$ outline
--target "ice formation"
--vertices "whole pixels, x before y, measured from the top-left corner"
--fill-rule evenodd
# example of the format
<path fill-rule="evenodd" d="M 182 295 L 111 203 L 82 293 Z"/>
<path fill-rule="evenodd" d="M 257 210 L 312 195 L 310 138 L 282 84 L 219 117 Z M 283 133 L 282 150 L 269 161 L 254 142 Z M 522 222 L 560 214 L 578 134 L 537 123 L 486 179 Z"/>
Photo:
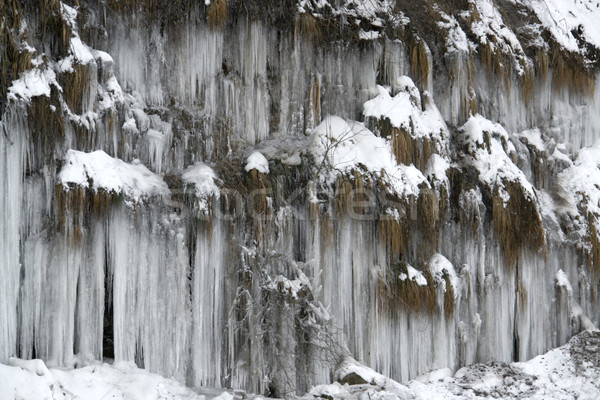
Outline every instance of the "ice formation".
<path fill-rule="evenodd" d="M 420 8 L 403 1 L 291 1 L 267 9 L 260 0 L 157 3 L 130 1 L 33 2 L 24 0 L 0 5 L 0 114 L 0 364 L 0 381 L 38 385 L 34 396 L 50 395 L 57 385 L 72 386 L 65 398 L 74 398 L 95 370 L 103 377 L 98 388 L 116 384 L 122 398 L 130 398 L 120 380 L 125 365 L 139 381 L 166 389 L 155 396 L 195 397 L 172 381 L 145 374 L 156 373 L 192 387 L 232 388 L 270 396 L 312 393 L 339 399 L 366 393 L 381 398 L 451 394 L 513 395 L 500 387 L 502 370 L 534 397 L 546 389 L 565 393 L 537 356 L 555 348 L 552 358 L 568 364 L 564 382 L 575 382 L 563 345 L 584 328 L 593 342 L 599 315 L 597 276 L 600 264 L 600 154 L 599 139 L 600 92 L 596 83 L 600 38 L 596 23 L 600 10 L 592 1 L 469 1 L 462 6 L 428 1 Z M 496 360 L 496 367 L 467 366 Z M 593 394 L 595 375 L 584 382 Z M 374 386 L 355 388 L 348 379 Z M 535 368 L 539 383 L 527 383 Z"/>

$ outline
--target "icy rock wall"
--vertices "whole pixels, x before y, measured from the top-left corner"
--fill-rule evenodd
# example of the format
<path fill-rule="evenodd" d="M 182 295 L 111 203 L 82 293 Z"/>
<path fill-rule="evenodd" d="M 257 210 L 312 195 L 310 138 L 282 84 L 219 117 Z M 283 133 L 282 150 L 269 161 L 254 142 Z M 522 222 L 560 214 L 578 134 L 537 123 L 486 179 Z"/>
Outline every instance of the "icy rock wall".
<path fill-rule="evenodd" d="M 541 211 L 548 232 L 544 250 L 518 249 L 518 264 L 509 266 L 492 221 L 492 206 L 482 184 L 462 187 L 460 179 L 439 184 L 427 171 L 431 162 L 423 138 L 408 137 L 407 144 L 420 150 L 396 162 L 417 165 L 428 178 L 420 193 L 436 193 L 433 207 L 424 196 L 408 195 L 398 203 L 390 234 L 380 217 L 389 211 L 375 207 L 374 218 L 344 211 L 345 193 L 363 178 L 343 175 L 340 183 L 318 193 L 319 205 L 310 189 L 315 177 L 309 149 L 287 149 L 290 143 L 306 147 L 314 129 L 330 114 L 360 122 L 365 102 L 381 94 L 377 84 L 389 86 L 392 95 L 408 89 L 423 110 L 437 106 L 446 125 L 443 139 L 430 138 L 438 157 L 463 165 L 456 130 L 475 110 L 513 134 L 538 126 L 548 147 L 535 154 L 527 140 L 514 139 L 513 161 L 537 190 L 551 190 L 563 165 L 548 153 L 563 142 L 569 155 L 597 140 L 598 90 L 584 97 L 579 89 L 555 85 L 551 75 L 534 77 L 534 95 L 525 97 L 522 76 L 491 73 L 467 45 L 447 54 L 441 75 L 430 48 L 422 44 L 419 71 L 408 42 L 396 39 L 363 42 L 341 41 L 325 45 L 292 29 L 280 29 L 241 13 L 228 19 L 223 28 L 210 29 L 201 6 L 177 24 L 162 24 L 147 17 L 142 11 L 128 12 L 90 1 L 77 11 L 69 7 L 49 8 L 67 34 L 35 35 L 39 16 L 31 10 L 22 20 L 31 32 L 32 59 L 45 52 L 31 68 L 42 72 L 35 76 L 19 75 L 4 113 L 0 141 L 1 222 L 0 361 L 12 355 L 46 360 L 49 365 L 74 366 L 105 357 L 136 364 L 193 385 L 226 386 L 281 396 L 330 380 L 330 371 L 345 353 L 395 379 L 406 380 L 434 368 L 453 368 L 479 361 L 526 359 L 561 344 L 582 327 L 580 313 L 597 323 L 598 309 L 585 235 L 561 234 L 561 221 Z M 83 180 L 62 180 L 68 148 L 88 152 L 100 150 L 136 169 L 141 163 L 150 169 L 145 179 L 161 182 L 159 191 L 126 192 L 125 186 L 104 187 L 88 165 Z M 206 194 L 182 181 L 183 172 L 200 160 L 215 167 L 222 194 Z M 256 148 L 272 155 L 269 175 L 243 169 L 243 159 Z M 413 290 L 418 302 L 409 306 L 394 290 Z M 412 75 L 420 90 L 410 88 L 404 75 Z M 541 169 L 536 155 L 549 163 Z M 474 173 L 465 167 L 460 176 Z"/>

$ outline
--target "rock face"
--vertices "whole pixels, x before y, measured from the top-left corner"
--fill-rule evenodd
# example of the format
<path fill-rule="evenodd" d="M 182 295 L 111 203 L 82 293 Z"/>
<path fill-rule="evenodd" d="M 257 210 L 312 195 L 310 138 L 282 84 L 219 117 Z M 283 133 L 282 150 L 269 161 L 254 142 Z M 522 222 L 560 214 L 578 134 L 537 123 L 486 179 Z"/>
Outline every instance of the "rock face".
<path fill-rule="evenodd" d="M 80 366 L 103 357 L 128 362 L 194 386 L 230 387 L 281 396 L 330 381 L 331 370 L 349 356 L 400 382 L 433 369 L 457 368 L 477 362 L 526 360 L 567 342 L 572 335 L 599 322 L 597 269 L 600 264 L 600 148 L 594 144 L 599 137 L 600 91 L 595 87 L 600 41 L 595 22 L 599 12 L 593 2 L 527 1 L 290 1 L 150 1 L 84 0 L 75 2 L 8 0 L 2 3 L 0 106 L 0 363 L 12 356 L 43 359 L 49 366 Z"/>

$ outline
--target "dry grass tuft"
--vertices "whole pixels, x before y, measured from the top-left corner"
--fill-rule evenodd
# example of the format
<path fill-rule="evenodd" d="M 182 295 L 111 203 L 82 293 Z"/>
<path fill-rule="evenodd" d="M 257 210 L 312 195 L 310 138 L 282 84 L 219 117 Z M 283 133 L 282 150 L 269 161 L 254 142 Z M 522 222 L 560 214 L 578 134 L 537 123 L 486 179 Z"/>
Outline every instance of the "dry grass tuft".
<path fill-rule="evenodd" d="M 29 129 L 34 150 L 28 156 L 31 168 L 35 170 L 42 166 L 37 163 L 53 163 L 54 159 L 54 153 L 50 150 L 57 148 L 63 140 L 65 131 L 63 115 L 60 103 L 60 95 L 57 88 L 52 85 L 50 97 L 44 96 L 33 97 L 27 111 Z M 45 155 L 46 159 L 42 161 L 41 156 Z"/>
<path fill-rule="evenodd" d="M 537 49 L 535 56 L 535 75 L 544 83 L 547 78 L 547 76 L 550 63 L 549 61 L 548 52 L 546 49 Z"/>
<path fill-rule="evenodd" d="M 60 81 L 61 85 L 64 89 L 64 99 L 71 111 L 76 114 L 83 114 L 86 110 L 85 109 L 88 105 L 84 103 L 84 99 L 89 99 L 90 89 L 90 81 L 97 78 L 92 74 L 93 70 L 87 65 L 82 65 L 78 64 L 73 66 L 73 72 L 67 72 L 62 75 Z"/>
<path fill-rule="evenodd" d="M 446 286 L 446 290 L 444 294 L 444 314 L 447 320 L 452 319 L 455 311 L 455 290 L 453 286 L 448 273 L 444 270 L 443 276 Z"/>
<path fill-rule="evenodd" d="M 587 68 L 581 55 L 570 53 L 560 48 L 557 44 L 550 47 L 550 53 L 551 65 L 553 73 L 553 85 L 557 88 L 561 88 L 566 87 L 572 91 L 577 91 L 583 95 L 590 96 L 594 93 L 595 87 L 595 78 L 593 72 Z"/>
<path fill-rule="evenodd" d="M 304 37 L 314 42 L 318 43 L 323 39 L 323 35 L 320 28 L 319 24 L 317 20 L 312 14 L 307 13 L 299 14 L 295 21 L 295 25 L 294 29 L 296 35 L 300 34 Z"/>
<path fill-rule="evenodd" d="M 506 205 L 500 194 L 499 187 L 495 189 L 492 202 L 492 211 L 494 228 L 502 249 L 507 267 L 511 269 L 517 264 L 521 250 L 524 248 L 534 251 L 545 250 L 545 231 L 539 214 L 535 202 L 527 197 L 522 186 L 515 182 L 503 180 L 504 188 L 510 197 Z"/>
<path fill-rule="evenodd" d="M 409 236 L 408 227 L 408 223 L 405 221 L 395 219 L 387 215 L 384 215 L 380 217 L 378 224 L 378 229 L 380 241 L 385 244 L 388 261 L 392 261 L 400 259 L 407 252 Z"/>
<path fill-rule="evenodd" d="M 209 25 L 211 29 L 221 29 L 227 18 L 228 10 L 227 0 L 212 0 L 208 8 L 208 19 Z"/>
<path fill-rule="evenodd" d="M 68 54 L 70 44 L 70 40 L 73 36 L 71 27 L 63 19 L 60 7 L 60 1 L 56 0 L 40 0 L 39 10 L 40 22 L 40 29 L 43 40 L 49 40 L 52 55 L 65 56 Z"/>
<path fill-rule="evenodd" d="M 423 286 L 418 285 L 416 282 L 410 279 L 401 280 L 399 277 L 402 273 L 407 274 L 407 265 L 404 263 L 399 263 L 391 266 L 384 274 L 380 274 L 377 288 L 378 310 L 381 313 L 389 313 L 393 316 L 402 310 L 417 312 L 415 313 L 424 312 L 432 316 L 435 311 L 437 298 L 433 278 L 429 270 L 422 271 L 423 275 L 427 279 L 427 284 Z"/>
<path fill-rule="evenodd" d="M 6 105 L 6 98 L 7 90 L 13 80 L 18 79 L 22 72 L 32 68 L 31 61 L 33 54 L 26 50 L 21 50 L 20 45 L 21 41 L 20 34 L 20 30 L 23 14 L 23 10 L 20 2 L 16 0 L 1 0 L 0 3 L 0 115 L 2 114 Z"/>
<path fill-rule="evenodd" d="M 420 189 L 419 196 L 417 202 L 417 227 L 421 235 L 422 242 L 419 247 L 420 255 L 425 259 L 430 257 L 437 247 L 440 233 L 440 201 L 435 190 L 425 187 Z"/>
<path fill-rule="evenodd" d="M 391 139 L 391 146 L 397 162 L 407 165 L 414 164 L 419 170 L 424 171 L 431 155 L 437 152 L 435 145 L 428 137 L 414 138 L 409 130 L 402 128 L 397 128 L 392 126 L 388 118 L 377 120 L 376 127 L 382 136 Z"/>
<path fill-rule="evenodd" d="M 589 240 L 591 247 L 591 254 L 592 268 L 596 273 L 600 273 L 600 241 L 598 237 L 598 232 L 596 224 L 596 217 L 589 212 L 587 216 L 588 222 L 589 236 Z"/>
<path fill-rule="evenodd" d="M 535 70 L 526 66 L 523 66 L 525 72 L 520 78 L 522 88 L 523 98 L 526 104 L 530 104 L 534 97 L 535 87 Z"/>
<path fill-rule="evenodd" d="M 429 67 L 429 56 L 425 42 L 421 39 L 413 35 L 409 34 L 406 43 L 408 52 L 413 76 L 418 77 L 417 81 L 420 81 L 422 87 L 428 81 L 430 72 Z"/>

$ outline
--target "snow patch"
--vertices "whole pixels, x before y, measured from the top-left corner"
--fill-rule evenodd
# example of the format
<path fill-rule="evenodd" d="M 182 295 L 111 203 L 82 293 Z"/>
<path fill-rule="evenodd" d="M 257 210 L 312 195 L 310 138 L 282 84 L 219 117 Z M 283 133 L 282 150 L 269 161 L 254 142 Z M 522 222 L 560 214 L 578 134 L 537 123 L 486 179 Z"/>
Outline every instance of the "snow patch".
<path fill-rule="evenodd" d="M 504 188 L 503 181 L 517 182 L 523 189 L 525 195 L 532 201 L 536 201 L 535 190 L 522 171 L 512 162 L 511 155 L 515 154 L 515 147 L 509 140 L 508 134 L 502 126 L 487 119 L 478 114 L 471 117 L 460 129 L 461 135 L 459 139 L 466 151 L 465 158 L 466 162 L 476 168 L 479 173 L 479 179 L 491 189 L 498 187 L 500 195 L 506 204 L 511 196 Z"/>
<path fill-rule="evenodd" d="M 579 31 L 582 37 L 597 48 L 600 48 L 600 25 L 598 21 L 600 14 L 599 4 L 597 0 L 533 0 L 530 2 L 526 3 L 535 13 L 544 26 L 549 30 L 557 41 L 566 49 L 573 52 L 581 52 L 577 41 L 572 32 Z"/>
<path fill-rule="evenodd" d="M 248 172 L 254 169 L 261 173 L 265 174 L 269 174 L 269 165 L 268 161 L 265 156 L 261 152 L 255 151 L 247 158 L 246 163 L 245 170 Z"/>
<path fill-rule="evenodd" d="M 435 253 L 428 261 L 428 266 L 430 271 L 435 279 L 441 284 L 444 291 L 446 291 L 446 282 L 444 278 L 444 273 L 448 274 L 451 283 L 454 289 L 455 297 L 458 292 L 457 288 L 459 287 L 460 281 L 457 275 L 454 267 L 452 263 L 445 257 L 439 253 Z"/>
<path fill-rule="evenodd" d="M 400 273 L 399 275 L 399 279 L 403 281 L 405 281 L 408 279 L 417 283 L 417 285 L 421 286 L 425 286 L 427 285 L 427 281 L 425 277 L 421 271 L 417 270 L 413 267 L 411 265 L 407 265 L 406 267 L 407 269 L 407 273 Z"/>
<path fill-rule="evenodd" d="M 354 121 L 348 121 L 336 116 L 327 116 L 312 132 L 314 136 L 313 154 L 317 163 L 328 162 L 331 167 L 329 180 L 333 181 L 342 173 L 349 173 L 355 170 L 365 170 L 384 180 L 393 192 L 402 196 L 417 195 L 419 191 L 419 185 L 427 180 L 415 166 L 398 165 L 392 152 L 390 142 L 383 138 L 377 136 L 361 123 Z"/>
<path fill-rule="evenodd" d="M 172 379 L 164 378 L 133 366 L 116 367 L 105 364 L 100 364 L 73 370 L 48 369 L 41 360 L 23 360 L 11 358 L 8 366 L 0 364 L 0 400 L 19 399 L 28 400 L 51 399 L 73 400 L 78 399 L 99 399 L 106 398 L 124 400 L 153 400 L 172 399 L 205 400 L 205 396 L 196 393 Z M 232 400 L 233 396 L 228 393 L 220 395 L 220 400 Z"/>
<path fill-rule="evenodd" d="M 33 69 L 31 70 L 25 71 L 19 79 L 13 81 L 11 85 L 8 89 L 8 99 L 15 101 L 21 100 L 28 101 L 37 96 L 43 96 L 50 97 L 51 91 L 50 85 L 53 84 L 58 87 L 55 72 L 50 69 L 38 70 L 40 69 Z"/>
<path fill-rule="evenodd" d="M 447 128 L 442 116 L 432 102 L 427 102 L 424 112 L 421 102 L 421 96 L 413 81 L 408 77 L 401 77 L 397 83 L 404 89 L 393 97 L 390 94 L 389 90 L 381 86 L 377 85 L 378 96 L 364 103 L 363 110 L 365 117 L 372 117 L 378 119 L 388 118 L 394 127 L 408 131 L 415 137 L 419 137 L 428 136 L 432 138 L 441 138 L 447 130 Z"/>
<path fill-rule="evenodd" d="M 73 184 L 96 190 L 103 189 L 109 192 L 121 193 L 135 200 L 145 197 L 158 195 L 168 196 L 170 192 L 166 184 L 161 177 L 152 172 L 138 161 L 127 163 L 112 157 L 100 150 L 89 153 L 82 152 L 70 149 L 66 155 L 64 165 L 58 176 L 59 182 L 66 188 Z"/>

